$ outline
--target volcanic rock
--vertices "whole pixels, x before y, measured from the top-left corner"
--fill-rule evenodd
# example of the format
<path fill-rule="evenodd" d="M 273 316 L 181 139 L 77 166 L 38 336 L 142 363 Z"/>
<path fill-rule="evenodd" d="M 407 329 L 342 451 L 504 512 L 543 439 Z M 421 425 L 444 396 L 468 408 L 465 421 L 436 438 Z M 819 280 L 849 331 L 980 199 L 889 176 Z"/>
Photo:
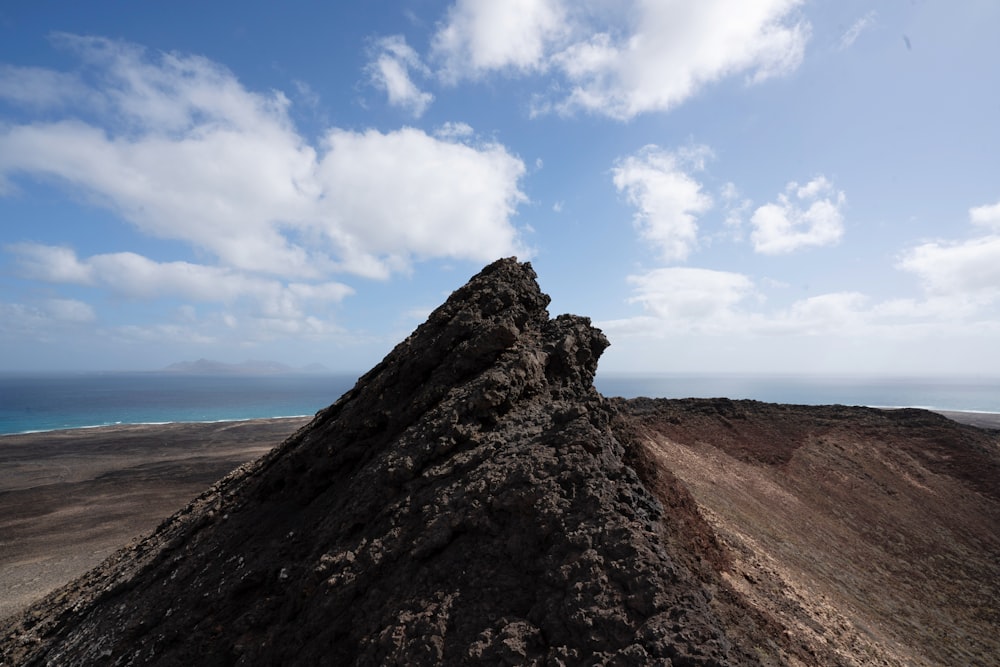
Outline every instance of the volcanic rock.
<path fill-rule="evenodd" d="M 767 616 L 753 610 L 719 575 L 727 560 L 687 491 L 647 453 L 639 434 L 591 385 L 598 359 L 609 342 L 586 318 L 564 315 L 551 319 L 531 266 L 508 259 L 491 264 L 455 293 L 351 390 L 269 454 L 222 479 L 142 540 L 0 627 L 0 664 L 9 665 L 567 664 L 743 665 L 776 660 L 787 649 Z"/>

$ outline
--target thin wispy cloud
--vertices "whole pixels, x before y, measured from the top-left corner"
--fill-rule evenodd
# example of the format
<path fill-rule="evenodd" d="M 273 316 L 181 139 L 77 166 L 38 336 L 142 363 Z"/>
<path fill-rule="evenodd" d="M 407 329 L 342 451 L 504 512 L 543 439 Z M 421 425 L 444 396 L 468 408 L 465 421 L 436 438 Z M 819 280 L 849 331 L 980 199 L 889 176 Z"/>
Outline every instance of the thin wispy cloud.
<path fill-rule="evenodd" d="M 872 28 L 876 25 L 878 15 L 876 10 L 871 10 L 852 24 L 843 34 L 840 39 L 838 45 L 839 50 L 845 50 L 851 47 L 857 40 L 863 32 Z"/>

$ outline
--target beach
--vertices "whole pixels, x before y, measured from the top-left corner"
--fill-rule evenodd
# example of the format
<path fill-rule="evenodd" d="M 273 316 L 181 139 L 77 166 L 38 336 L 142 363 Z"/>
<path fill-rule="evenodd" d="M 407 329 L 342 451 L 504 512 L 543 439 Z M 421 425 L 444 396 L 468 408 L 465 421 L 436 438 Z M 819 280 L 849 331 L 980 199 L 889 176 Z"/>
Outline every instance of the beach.
<path fill-rule="evenodd" d="M 1000 429 L 1000 414 L 996 413 L 948 411 L 942 410 L 936 410 L 934 411 L 957 422 L 986 429 Z"/>
<path fill-rule="evenodd" d="M 308 417 L 229 422 L 125 425 L 0 436 L 0 592 L 0 618 L 12 614 L 61 585 L 89 570 L 130 540 L 151 532 L 157 525 L 231 470 L 264 454 L 309 421 Z"/>
<path fill-rule="evenodd" d="M 300 417 L 232 422 L 125 425 L 0 436 L 0 578 L 0 618 L 16 612 L 61 585 L 86 572 L 132 539 L 146 534 L 204 490 L 241 464 L 258 458 L 307 423 L 310 418 Z M 983 428 L 1000 429 L 1000 415 L 987 413 L 941 412 L 953 420 Z"/>

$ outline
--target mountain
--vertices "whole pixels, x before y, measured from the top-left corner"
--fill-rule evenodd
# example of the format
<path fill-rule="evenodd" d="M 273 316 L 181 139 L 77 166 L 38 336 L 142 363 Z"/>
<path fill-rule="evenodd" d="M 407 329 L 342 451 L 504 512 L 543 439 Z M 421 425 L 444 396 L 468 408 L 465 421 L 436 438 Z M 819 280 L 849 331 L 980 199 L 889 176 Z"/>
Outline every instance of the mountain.
<path fill-rule="evenodd" d="M 205 359 L 199 359 L 195 361 L 176 362 L 164 368 L 163 372 L 183 374 L 208 375 L 222 375 L 239 374 L 256 375 L 306 373 L 320 373 L 329 372 L 327 368 L 321 364 L 315 363 L 299 368 L 292 367 L 279 362 L 262 360 L 248 360 L 238 364 L 234 364 Z"/>
<path fill-rule="evenodd" d="M 123 549 L 88 574 L 0 624 L 0 665 L 84 664 L 233 665 L 339 664 L 737 665 L 995 664 L 1000 545 L 997 536 L 1000 434 L 962 426 L 922 411 L 881 412 L 835 406 L 815 409 L 744 402 L 605 399 L 591 383 L 607 339 L 583 316 L 550 316 L 530 265 L 507 259 L 491 264 L 457 291 L 348 392 L 270 453 L 223 478 L 142 540 Z"/>

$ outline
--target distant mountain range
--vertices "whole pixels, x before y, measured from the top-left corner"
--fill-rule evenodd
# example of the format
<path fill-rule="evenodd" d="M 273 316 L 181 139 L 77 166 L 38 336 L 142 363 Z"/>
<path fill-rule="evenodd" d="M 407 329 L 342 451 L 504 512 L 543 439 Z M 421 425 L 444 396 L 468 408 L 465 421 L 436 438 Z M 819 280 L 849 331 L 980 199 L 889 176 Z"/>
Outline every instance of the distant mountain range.
<path fill-rule="evenodd" d="M 199 359 L 195 361 L 185 361 L 174 363 L 164 368 L 162 372 L 192 374 L 237 374 L 252 375 L 275 374 L 314 373 L 329 373 L 329 369 L 321 364 L 315 363 L 300 367 L 293 367 L 279 362 L 264 360 L 249 360 L 235 364 L 206 359 Z"/>

